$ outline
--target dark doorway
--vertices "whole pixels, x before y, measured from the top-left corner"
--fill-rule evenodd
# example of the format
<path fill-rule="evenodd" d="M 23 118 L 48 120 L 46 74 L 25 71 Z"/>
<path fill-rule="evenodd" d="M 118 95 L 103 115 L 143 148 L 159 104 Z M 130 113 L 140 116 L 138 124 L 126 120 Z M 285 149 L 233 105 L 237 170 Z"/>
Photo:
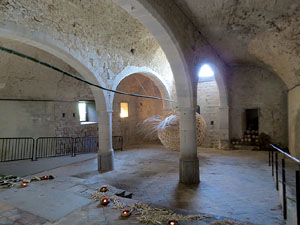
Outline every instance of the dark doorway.
<path fill-rule="evenodd" d="M 249 130 L 258 130 L 259 126 L 258 121 L 259 123 L 259 110 L 257 109 L 246 109 L 246 129 Z"/>

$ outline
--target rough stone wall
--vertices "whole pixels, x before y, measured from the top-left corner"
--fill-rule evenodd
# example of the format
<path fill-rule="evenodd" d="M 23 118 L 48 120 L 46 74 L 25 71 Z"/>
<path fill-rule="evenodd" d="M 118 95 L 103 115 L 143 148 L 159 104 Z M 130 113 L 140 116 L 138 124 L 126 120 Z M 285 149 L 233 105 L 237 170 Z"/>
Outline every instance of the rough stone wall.
<path fill-rule="evenodd" d="M 97 131 L 98 127 L 98 123 L 92 124 L 80 124 L 79 118 L 78 107 L 78 102 L 57 102 L 54 104 L 55 122 L 55 136 L 60 137 L 72 137 L 93 136 L 97 136 L 98 132 Z"/>
<path fill-rule="evenodd" d="M 97 124 L 85 125 L 80 124 L 77 104 L 79 100 L 93 100 L 94 98 L 89 86 L 50 69 L 17 56 L 0 52 L 0 59 L 0 119 L 1 128 L 0 131 L 0 137 L 19 137 L 30 136 L 34 137 L 45 136 L 76 136 L 97 135 Z M 45 52 L 29 46 L 12 41 L 1 39 L 0 43 L 5 46 L 44 60 L 65 70 L 78 75 L 75 70 L 55 57 Z"/>
<path fill-rule="evenodd" d="M 217 84 L 215 80 L 211 80 L 213 81 L 200 82 L 198 83 L 197 92 L 197 103 L 200 107 L 200 113 L 204 119 L 206 123 L 206 128 L 207 130 L 205 139 L 203 144 L 201 145 L 204 147 L 218 147 L 219 145 L 219 111 L 220 101 L 219 92 Z"/>
<path fill-rule="evenodd" d="M 150 117 L 156 115 L 162 115 L 163 111 L 163 105 L 162 101 L 158 100 L 138 98 L 121 95 L 115 95 L 114 101 L 113 114 L 113 136 L 123 136 L 124 144 L 126 146 L 145 142 L 140 135 L 138 131 L 137 124 Z M 134 93 L 154 96 L 161 97 L 160 91 L 150 79 L 140 74 L 135 74 L 127 77 L 120 83 L 117 90 Z M 129 114 L 128 118 L 120 118 L 120 102 L 128 102 L 129 108 Z"/>
<path fill-rule="evenodd" d="M 279 77 L 274 73 L 268 70 L 253 66 L 237 66 L 232 68 L 232 72 L 230 82 L 230 122 L 231 138 L 241 138 L 243 134 L 243 119 L 245 109 L 259 108 L 259 133 L 263 132 L 271 136 L 273 143 L 279 143 L 287 147 L 287 139 L 288 135 L 287 130 L 287 87 Z"/>
<path fill-rule="evenodd" d="M 90 1 L 86 0 L 82 1 L 75 0 L 69 1 L 55 1 L 55 5 L 52 0 L 41 1 L 33 0 L 35 1 L 24 0 L 20 1 L 10 0 L 0 1 L 0 12 L 1 24 L 11 23 L 16 23 L 24 26 L 33 33 L 43 33 L 65 47 L 75 57 L 84 64 L 94 73 L 95 77 L 101 78 L 109 88 L 113 83 L 113 78 L 128 66 L 148 67 L 162 76 L 171 88 L 173 87 L 173 78 L 171 69 L 163 51 L 150 33 L 136 20 L 130 16 L 122 9 L 108 0 L 94 0 Z"/>
<path fill-rule="evenodd" d="M 72 101 L 80 99 L 91 100 L 93 99 L 93 95 L 89 87 L 85 84 L 64 75 L 51 69 L 17 56 L 8 53 L 0 52 L 0 65 L 1 69 L 0 76 L 0 92 L 1 98 L 44 100 L 51 100 Z M 50 64 L 54 65 L 66 71 L 80 76 L 74 69 L 54 56 L 36 48 L 14 41 L 0 39 L 0 45 L 16 50 L 45 61 Z"/>

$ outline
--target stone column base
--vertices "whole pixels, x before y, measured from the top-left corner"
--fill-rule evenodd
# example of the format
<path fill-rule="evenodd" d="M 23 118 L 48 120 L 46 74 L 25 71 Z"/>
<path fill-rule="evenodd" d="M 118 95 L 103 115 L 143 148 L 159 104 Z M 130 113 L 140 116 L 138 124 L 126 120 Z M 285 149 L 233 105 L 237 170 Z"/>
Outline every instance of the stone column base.
<path fill-rule="evenodd" d="M 112 149 L 111 151 L 105 152 L 99 152 L 98 155 L 98 171 L 101 173 L 112 171 L 114 168 L 114 154 Z"/>
<path fill-rule="evenodd" d="M 180 158 L 179 164 L 180 162 L 179 169 L 180 169 L 179 173 L 179 177 L 180 183 L 186 184 L 189 185 L 193 184 L 197 184 L 200 182 L 199 171 L 199 160 L 196 156 L 195 158 Z"/>

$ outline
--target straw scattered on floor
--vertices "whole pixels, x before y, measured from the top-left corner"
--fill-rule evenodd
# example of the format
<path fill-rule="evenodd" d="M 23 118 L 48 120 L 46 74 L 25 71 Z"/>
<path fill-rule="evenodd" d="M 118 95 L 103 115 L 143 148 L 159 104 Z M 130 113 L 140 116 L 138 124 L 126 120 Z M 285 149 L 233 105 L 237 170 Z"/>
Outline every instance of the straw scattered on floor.
<path fill-rule="evenodd" d="M 248 224 L 244 223 L 228 220 L 219 220 L 209 223 L 209 225 L 246 225 Z"/>
<path fill-rule="evenodd" d="M 207 218 L 211 218 L 211 216 L 201 215 L 190 215 L 186 216 L 179 214 L 176 213 L 170 210 L 159 208 L 153 208 L 148 205 L 144 203 L 138 202 L 133 205 L 127 205 L 126 203 L 122 202 L 120 198 L 116 196 L 111 192 L 110 191 L 106 192 L 102 192 L 96 191 L 98 192 L 91 194 L 91 199 L 96 200 L 94 201 L 99 201 L 103 198 L 109 198 L 110 200 L 113 204 L 112 208 L 121 210 L 125 208 L 130 208 L 130 210 L 135 213 L 134 214 L 135 218 L 140 222 L 147 224 L 151 224 L 158 225 L 162 224 L 165 222 L 170 220 L 185 221 L 202 220 Z"/>

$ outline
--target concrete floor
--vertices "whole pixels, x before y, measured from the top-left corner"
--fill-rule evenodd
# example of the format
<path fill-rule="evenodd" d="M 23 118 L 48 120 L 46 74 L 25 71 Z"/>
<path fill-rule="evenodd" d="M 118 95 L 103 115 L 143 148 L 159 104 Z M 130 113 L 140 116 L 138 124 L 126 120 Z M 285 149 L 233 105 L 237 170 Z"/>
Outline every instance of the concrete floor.
<path fill-rule="evenodd" d="M 267 162 L 268 157 L 267 152 L 243 151 L 225 151 L 210 149 L 199 149 L 201 181 L 199 185 L 188 187 L 178 183 L 178 161 L 179 153 L 167 150 L 160 146 L 150 146 L 152 147 L 135 148 L 115 153 L 115 170 L 104 174 L 98 174 L 97 169 L 97 160 L 93 159 L 54 169 L 37 175 L 53 173 L 58 177 L 54 182 L 48 181 L 43 183 L 35 184 L 38 189 L 43 188 L 46 196 L 45 207 L 51 208 L 51 203 L 47 207 L 47 203 L 54 196 L 61 196 L 64 191 L 67 199 L 72 198 L 74 194 L 87 198 L 91 192 L 104 184 L 109 184 L 117 188 L 123 189 L 134 193 L 133 199 L 163 207 L 181 209 L 235 219 L 241 221 L 257 224 L 269 225 L 283 224 L 279 203 L 279 198 Z M 36 213 L 36 209 L 29 210 L 30 204 L 22 207 L 20 202 L 8 197 L 2 203 L 2 208 L 12 208 L 3 211 L 5 213 L 15 210 L 15 214 L 30 213 L 31 217 L 36 216 L 35 221 L 41 220 L 37 224 L 47 224 L 51 221 L 56 224 L 70 224 L 75 212 L 83 215 L 79 224 L 86 224 L 132 224 L 132 222 L 121 221 L 111 218 L 110 213 L 114 214 L 107 209 L 102 210 L 104 214 L 94 212 L 102 218 L 103 222 L 96 223 L 88 222 L 90 211 L 86 209 L 95 210 L 90 202 L 86 202 L 87 206 L 80 205 L 80 198 L 71 204 L 79 204 L 77 211 L 73 209 L 73 213 L 67 212 L 61 218 L 47 219 L 44 212 Z M 0 202 L 6 196 L 11 196 L 7 190 L 0 193 Z M 36 201 L 35 196 L 27 194 L 21 196 L 31 196 L 31 205 Z M 18 223 L 22 225 L 31 223 Z M 109 222 L 110 217 L 114 222 Z"/>
<path fill-rule="evenodd" d="M 89 153 L 91 154 L 86 154 L 76 155 L 76 157 L 66 156 L 57 157 L 45 158 L 39 158 L 37 161 L 25 160 L 6 162 L 1 162 L 0 165 L 0 174 L 12 174 L 16 176 L 22 177 L 35 174 L 44 171 L 72 164 L 78 162 L 84 161 L 90 159 L 96 158 L 97 157 L 97 153 Z"/>

